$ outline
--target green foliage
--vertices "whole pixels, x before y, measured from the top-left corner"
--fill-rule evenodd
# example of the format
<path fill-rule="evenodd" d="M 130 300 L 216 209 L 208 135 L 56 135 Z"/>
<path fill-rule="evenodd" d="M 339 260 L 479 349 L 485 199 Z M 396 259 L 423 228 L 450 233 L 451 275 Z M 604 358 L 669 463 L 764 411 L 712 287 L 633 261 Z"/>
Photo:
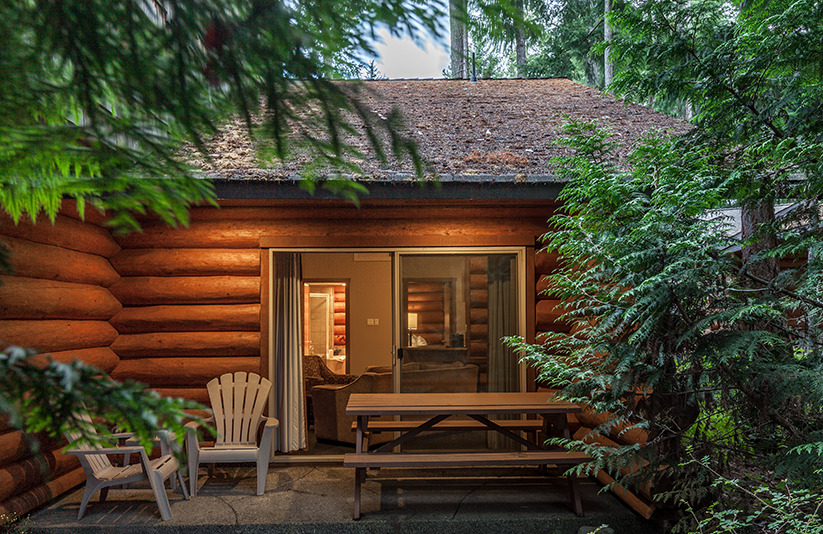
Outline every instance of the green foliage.
<path fill-rule="evenodd" d="M 527 358 L 539 367 L 542 381 L 562 388 L 564 396 L 613 415 L 595 431 L 606 433 L 621 424 L 649 429 L 647 444 L 608 449 L 576 442 L 596 459 L 589 468 L 604 468 L 628 485 L 652 479 L 658 500 L 674 505 L 686 501 L 692 510 L 681 527 L 722 531 L 733 528 L 770 531 L 800 530 L 817 504 L 823 463 L 823 345 L 820 196 L 823 185 L 823 89 L 819 82 L 821 74 L 823 7 L 814 0 L 762 0 L 742 3 L 717 0 L 651 0 L 625 4 L 610 17 L 617 27 L 612 48 L 616 59 L 614 93 L 669 109 L 686 104 L 693 109 L 695 129 L 681 139 L 650 138 L 624 153 L 606 133 L 591 125 L 571 123 L 566 144 L 575 154 L 556 161 L 556 174 L 568 183 L 561 196 L 565 211 L 554 218 L 545 243 L 564 257 L 564 266 L 552 279 L 553 298 L 567 299 L 566 318 L 574 324 L 573 335 L 553 334 L 538 346 L 521 346 Z M 718 218 L 721 209 L 737 209 L 746 224 L 735 239 Z M 734 496 L 728 484 L 713 484 L 718 476 L 742 482 L 748 497 Z M 776 217 L 777 203 L 789 205 Z M 708 460 L 683 463 L 689 456 Z"/>
<path fill-rule="evenodd" d="M 0 1 L 0 206 L 17 221 L 24 213 L 33 219 L 43 212 L 53 219 L 63 197 L 80 199 L 100 210 L 112 210 L 112 223 L 118 230 L 133 230 L 138 227 L 133 214 L 153 210 L 171 224 L 186 224 L 186 207 L 213 198 L 212 186 L 186 162 L 192 148 L 204 150 L 207 138 L 231 116 L 243 117 L 251 133 L 252 116 L 261 117 L 262 127 L 252 132 L 281 159 L 288 157 L 292 140 L 303 149 L 316 151 L 327 164 L 344 164 L 350 151 L 344 135 L 352 130 L 347 113 L 366 123 L 370 141 L 381 146 L 381 155 L 396 147 L 405 156 L 411 143 L 396 143 L 383 150 L 383 133 L 389 134 L 390 124 L 368 113 L 356 101 L 357 92 L 347 91 L 327 78 L 335 72 L 335 65 L 356 64 L 361 56 L 375 55 L 370 38 L 377 24 L 387 24 L 393 32 L 436 30 L 440 5 L 414 0 L 340 2 L 339 0 L 313 2 L 257 2 L 252 0 L 186 0 L 169 2 L 71 0 L 62 2 Z"/>
<path fill-rule="evenodd" d="M 66 432 L 77 432 L 90 441 L 94 441 L 85 422 L 74 415 L 83 407 L 96 418 L 100 417 L 123 432 L 133 432 L 144 445 L 150 445 L 152 437 L 159 428 L 166 429 L 176 437 L 176 443 L 181 443 L 185 435 L 184 422 L 193 418 L 183 410 L 206 410 L 204 406 L 190 401 L 162 396 L 133 381 L 121 383 L 115 382 L 97 368 L 76 361 L 70 364 L 58 362 L 19 347 L 10 346 L 0 353 L 0 411 L 8 416 L 10 424 L 31 434 L 45 432 L 52 436 L 60 436 Z M 96 427 L 105 434 L 111 431 L 109 427 L 97 422 Z M 37 453 L 38 442 L 32 440 L 31 445 Z"/>
<path fill-rule="evenodd" d="M 596 47 L 604 40 L 603 23 L 603 2 L 590 0 L 550 1 L 543 15 L 544 30 L 539 39 L 533 43 L 528 62 L 529 75 L 535 77 L 565 77 L 595 87 L 602 87 L 602 76 L 603 52 Z M 623 3 L 615 1 L 615 9 Z"/>
<path fill-rule="evenodd" d="M 724 474 L 750 464 L 786 474 L 793 483 L 815 485 L 816 479 L 807 475 L 823 466 L 823 458 L 814 444 L 823 429 L 823 387 L 821 380 L 820 323 L 794 319 L 821 312 L 816 304 L 775 283 L 767 289 L 752 289 L 738 258 L 731 253 L 739 245 L 716 210 L 727 207 L 737 176 L 708 147 L 699 152 L 693 143 L 652 136 L 640 142 L 623 161 L 616 156 L 619 147 L 606 131 L 591 124 L 572 122 L 566 126 L 567 139 L 562 142 L 574 154 L 555 160 L 555 173 L 567 183 L 562 192 L 563 211 L 551 219 L 552 231 L 543 236 L 548 249 L 561 253 L 564 267 L 552 276 L 552 295 L 567 301 L 564 318 L 574 325 L 572 334 L 552 334 L 534 347 L 517 342 L 527 361 L 537 365 L 541 382 L 561 389 L 564 397 L 613 416 L 594 431 L 607 434 L 618 425 L 648 429 L 648 443 L 614 448 L 576 442 L 570 444 L 587 452 L 596 460 L 578 469 L 589 473 L 603 468 L 629 487 L 652 479 L 659 499 L 669 503 L 688 502 L 697 510 L 718 494 L 711 475 L 698 465 L 681 463 L 688 455 L 711 457 L 710 468 Z M 819 273 L 809 265 L 793 272 L 794 284 L 806 277 L 819 280 Z M 806 235 L 805 241 L 819 240 L 815 235 Z M 620 474 L 628 466 L 634 473 Z"/>
<path fill-rule="evenodd" d="M 687 503 L 687 511 L 695 521 L 695 527 L 688 532 L 692 534 L 702 534 L 708 532 L 738 533 L 745 532 L 761 532 L 795 534 L 823 534 L 823 494 L 803 488 L 793 488 L 788 480 L 782 480 L 773 486 L 761 479 L 750 479 L 746 480 L 728 479 L 714 472 L 717 477 L 713 485 L 722 489 L 723 501 L 714 502 L 700 515 Z M 707 460 L 700 461 L 692 460 L 706 469 Z M 817 475 L 823 474 L 818 470 Z"/>

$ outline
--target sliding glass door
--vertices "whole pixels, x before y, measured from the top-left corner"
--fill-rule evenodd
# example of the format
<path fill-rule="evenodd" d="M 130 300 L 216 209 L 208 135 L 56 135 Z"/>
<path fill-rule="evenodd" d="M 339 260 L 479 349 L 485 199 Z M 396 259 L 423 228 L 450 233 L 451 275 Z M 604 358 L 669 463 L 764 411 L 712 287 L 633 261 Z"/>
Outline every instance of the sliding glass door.
<path fill-rule="evenodd" d="M 521 373 L 516 354 L 503 343 L 503 337 L 522 335 L 522 252 L 517 250 L 497 251 L 468 251 L 464 249 L 446 252 L 434 250 L 398 252 L 395 270 L 395 305 L 397 358 L 395 363 L 396 391 L 414 393 L 478 392 L 489 391 L 518 391 L 521 386 Z"/>

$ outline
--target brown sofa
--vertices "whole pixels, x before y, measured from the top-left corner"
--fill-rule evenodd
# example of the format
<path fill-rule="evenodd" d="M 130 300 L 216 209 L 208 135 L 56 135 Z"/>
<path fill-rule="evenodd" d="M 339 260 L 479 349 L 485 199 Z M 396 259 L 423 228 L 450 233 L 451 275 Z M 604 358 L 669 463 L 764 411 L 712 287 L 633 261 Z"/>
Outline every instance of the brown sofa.
<path fill-rule="evenodd" d="M 325 385 L 315 386 L 311 391 L 314 412 L 315 434 L 318 439 L 322 439 L 353 444 L 355 441 L 351 426 L 355 418 L 344 414 L 351 393 L 387 393 L 392 391 L 392 373 L 390 367 L 371 367 L 352 383 L 344 385 Z M 411 363 L 403 365 L 403 391 L 413 393 L 477 392 L 478 370 L 477 365 L 455 362 L 450 364 L 434 363 Z M 376 434 L 371 443 L 385 442 L 391 439 L 391 434 Z"/>

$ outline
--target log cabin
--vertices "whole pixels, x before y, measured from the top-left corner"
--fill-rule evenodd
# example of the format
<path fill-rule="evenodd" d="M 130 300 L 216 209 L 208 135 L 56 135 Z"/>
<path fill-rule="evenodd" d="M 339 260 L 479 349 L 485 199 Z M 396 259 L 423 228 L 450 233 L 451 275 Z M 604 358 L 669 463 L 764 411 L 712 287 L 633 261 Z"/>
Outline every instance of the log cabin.
<path fill-rule="evenodd" d="M 78 359 L 102 369 L 117 380 L 136 379 L 161 393 L 207 403 L 205 382 L 225 372 L 255 371 L 294 393 L 271 401 L 270 410 L 284 421 L 303 423 L 330 415 L 311 405 L 311 396 L 300 376 L 300 354 L 318 354 L 336 375 L 392 374 L 393 387 L 403 388 L 403 375 L 423 365 L 477 367 L 461 386 L 479 391 L 534 390 L 534 375 L 498 342 L 504 334 L 539 340 L 541 333 L 566 330 L 546 279 L 558 266 L 558 255 L 541 250 L 540 236 L 548 231 L 562 184 L 552 177 L 550 160 L 563 150 L 551 144 L 559 137 L 558 126 L 567 119 L 596 120 L 612 129 L 627 147 L 651 129 L 677 133 L 688 127 L 677 120 L 564 79 L 467 81 L 403 80 L 366 82 L 363 98 L 377 114 L 398 106 L 406 118 L 407 133 L 417 141 L 430 179 L 416 180 L 409 161 L 379 162 L 364 144 L 361 181 L 368 190 L 356 205 L 322 188 L 310 195 L 301 186 L 299 161 L 261 169 L 251 142 L 239 129 L 228 128 L 213 139 L 211 159 L 201 165 L 215 183 L 219 206 L 194 207 L 188 227 L 170 228 L 152 216 L 142 219 L 143 231 L 120 237 L 108 231 L 105 214 L 89 213 L 82 219 L 68 200 L 53 225 L 46 221 L 13 223 L 5 214 L 0 221 L 0 239 L 9 248 L 14 272 L 0 278 L 0 341 L 31 347 L 62 361 Z M 33 456 L 22 433 L 0 421 L 0 514 L 10 517 L 30 511 L 83 482 L 83 473 L 76 460 L 60 452 L 63 443 L 45 440 L 42 459 Z M 276 456 L 309 446 L 310 434 L 279 435 Z M 293 290 L 303 296 L 290 306 L 283 293 Z M 283 290 L 284 276 L 296 289 Z"/>

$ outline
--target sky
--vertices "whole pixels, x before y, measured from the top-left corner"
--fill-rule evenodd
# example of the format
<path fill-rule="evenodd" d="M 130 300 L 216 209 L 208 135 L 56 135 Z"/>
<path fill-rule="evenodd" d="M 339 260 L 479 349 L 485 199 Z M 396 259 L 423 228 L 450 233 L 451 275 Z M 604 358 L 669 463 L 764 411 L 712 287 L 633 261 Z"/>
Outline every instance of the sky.
<path fill-rule="evenodd" d="M 424 35 L 420 36 L 423 41 L 423 48 L 414 43 L 407 35 L 401 38 L 392 37 L 387 29 L 380 29 L 378 34 L 382 42 L 376 43 L 376 49 L 381 56 L 374 61 L 380 73 L 389 78 L 443 78 L 442 70 L 448 66 L 449 56 L 446 43 L 437 44 L 430 36 Z"/>

